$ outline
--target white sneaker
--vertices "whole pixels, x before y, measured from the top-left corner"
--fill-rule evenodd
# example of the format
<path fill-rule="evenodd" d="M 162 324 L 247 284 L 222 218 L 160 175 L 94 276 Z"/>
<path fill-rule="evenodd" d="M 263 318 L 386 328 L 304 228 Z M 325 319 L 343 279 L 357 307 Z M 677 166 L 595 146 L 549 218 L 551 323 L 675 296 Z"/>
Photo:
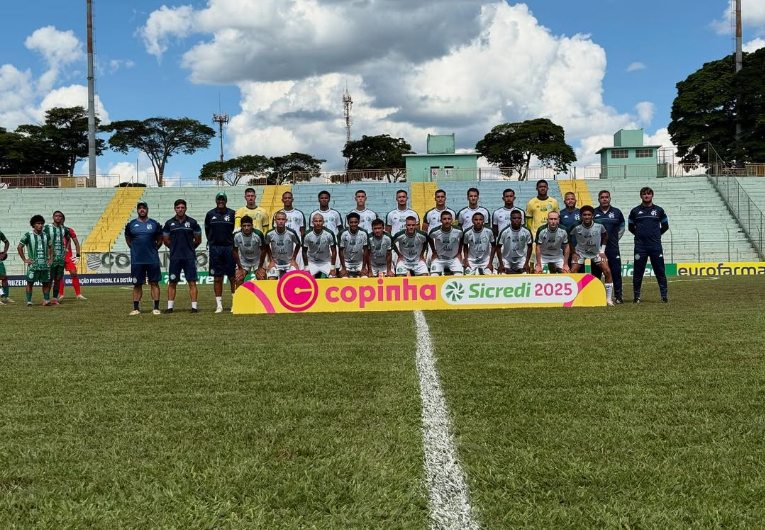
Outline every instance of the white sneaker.
<path fill-rule="evenodd" d="M 87 298 L 81 294 L 79 296 L 78 294 L 76 298 L 79 300 L 87 300 Z"/>
<path fill-rule="evenodd" d="M 12 299 L 5 297 L 2 301 L 7 304 L 12 303 L 16 303 Z"/>
<path fill-rule="evenodd" d="M 614 306 L 614 302 L 611 300 L 607 300 L 607 306 Z"/>
<path fill-rule="evenodd" d="M 153 315 L 161 315 L 161 311 L 158 309 L 154 309 L 152 312 Z"/>
<path fill-rule="evenodd" d="M 138 315 L 140 314 L 140 310 L 134 310 L 129 313 L 129 316 L 133 316 Z"/>
<path fill-rule="evenodd" d="M 220 306 L 216 308 L 215 312 L 216 314 L 219 313 L 223 313 L 223 308 Z"/>

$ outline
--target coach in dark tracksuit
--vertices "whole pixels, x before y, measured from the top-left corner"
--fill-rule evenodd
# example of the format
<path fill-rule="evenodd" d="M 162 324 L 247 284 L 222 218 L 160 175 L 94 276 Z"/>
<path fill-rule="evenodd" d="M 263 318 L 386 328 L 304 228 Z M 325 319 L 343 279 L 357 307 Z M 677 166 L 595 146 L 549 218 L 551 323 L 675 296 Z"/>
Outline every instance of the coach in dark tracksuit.
<path fill-rule="evenodd" d="M 214 289 L 216 300 L 216 313 L 221 313 L 223 309 L 222 304 L 222 289 L 224 276 L 228 276 L 233 294 L 236 285 L 235 276 L 235 262 L 233 254 L 234 239 L 233 235 L 235 224 L 235 211 L 227 207 L 227 195 L 223 192 L 218 192 L 215 197 L 216 208 L 209 211 L 205 218 L 204 226 L 209 248 L 209 272 L 214 278 Z"/>
<path fill-rule="evenodd" d="M 599 207 L 595 209 L 594 219 L 605 227 L 608 234 L 608 238 L 605 253 L 613 279 L 615 299 L 615 303 L 619 304 L 623 303 L 622 265 L 620 254 L 619 242 L 625 230 L 625 219 L 620 209 L 610 206 L 611 198 L 610 192 L 606 190 L 601 190 L 598 195 Z M 599 279 L 603 275 L 599 266 L 593 264 L 591 267 L 592 274 Z"/>
<path fill-rule="evenodd" d="M 641 204 L 630 211 L 628 222 L 628 229 L 634 234 L 635 254 L 634 274 L 633 279 L 634 303 L 640 303 L 640 298 L 642 281 L 648 259 L 650 259 L 653 270 L 659 285 L 662 302 L 667 303 L 668 286 L 667 282 L 661 237 L 669 228 L 668 219 L 663 209 L 653 203 L 653 190 L 647 186 L 640 190 Z"/>

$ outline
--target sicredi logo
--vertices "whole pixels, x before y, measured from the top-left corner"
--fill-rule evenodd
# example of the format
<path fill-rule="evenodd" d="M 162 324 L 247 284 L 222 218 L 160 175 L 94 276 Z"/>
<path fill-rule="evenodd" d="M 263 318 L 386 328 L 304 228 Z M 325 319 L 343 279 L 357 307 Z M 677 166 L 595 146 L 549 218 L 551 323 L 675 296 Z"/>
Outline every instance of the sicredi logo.
<path fill-rule="evenodd" d="M 450 305 L 491 305 L 555 303 L 562 304 L 573 301 L 576 297 L 579 290 L 576 282 L 571 278 L 565 276 L 537 277 L 531 278 L 521 276 L 517 278 L 465 277 L 451 279 L 442 285 L 441 295 L 444 301 Z"/>

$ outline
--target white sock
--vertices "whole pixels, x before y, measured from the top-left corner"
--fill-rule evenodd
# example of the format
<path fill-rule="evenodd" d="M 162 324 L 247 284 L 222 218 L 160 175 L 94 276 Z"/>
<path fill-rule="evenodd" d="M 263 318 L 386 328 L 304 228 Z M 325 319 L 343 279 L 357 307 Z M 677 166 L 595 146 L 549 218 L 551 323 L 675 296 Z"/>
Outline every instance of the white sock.
<path fill-rule="evenodd" d="M 612 299 L 613 287 L 613 283 L 605 283 L 605 289 L 606 293 L 607 301 L 611 301 Z"/>
<path fill-rule="evenodd" d="M 197 309 L 197 302 L 195 301 L 193 302 L 191 302 L 192 309 Z"/>
<path fill-rule="evenodd" d="M 167 305 L 168 309 L 173 309 L 174 303 L 174 301 L 168 300 Z"/>
<path fill-rule="evenodd" d="M 222 297 L 220 296 L 216 296 L 216 301 L 217 307 L 223 308 L 222 307 Z"/>

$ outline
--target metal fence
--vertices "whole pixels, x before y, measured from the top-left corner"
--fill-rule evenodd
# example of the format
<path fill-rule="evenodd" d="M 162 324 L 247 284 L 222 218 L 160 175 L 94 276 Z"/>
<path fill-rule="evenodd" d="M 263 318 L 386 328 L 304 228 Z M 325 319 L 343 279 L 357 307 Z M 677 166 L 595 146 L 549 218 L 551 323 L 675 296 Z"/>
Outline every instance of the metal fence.
<path fill-rule="evenodd" d="M 765 217 L 760 209 L 745 191 L 736 177 L 724 175 L 712 175 L 708 177 L 725 202 L 731 212 L 748 235 L 751 242 L 761 259 L 765 260 L 765 254 L 763 246 L 764 238 L 763 229 L 765 225 Z"/>
<path fill-rule="evenodd" d="M 31 188 L 83 188 L 89 185 L 87 176 L 56 175 L 48 174 L 34 174 L 30 175 L 0 175 L 0 188 L 4 189 Z"/>

